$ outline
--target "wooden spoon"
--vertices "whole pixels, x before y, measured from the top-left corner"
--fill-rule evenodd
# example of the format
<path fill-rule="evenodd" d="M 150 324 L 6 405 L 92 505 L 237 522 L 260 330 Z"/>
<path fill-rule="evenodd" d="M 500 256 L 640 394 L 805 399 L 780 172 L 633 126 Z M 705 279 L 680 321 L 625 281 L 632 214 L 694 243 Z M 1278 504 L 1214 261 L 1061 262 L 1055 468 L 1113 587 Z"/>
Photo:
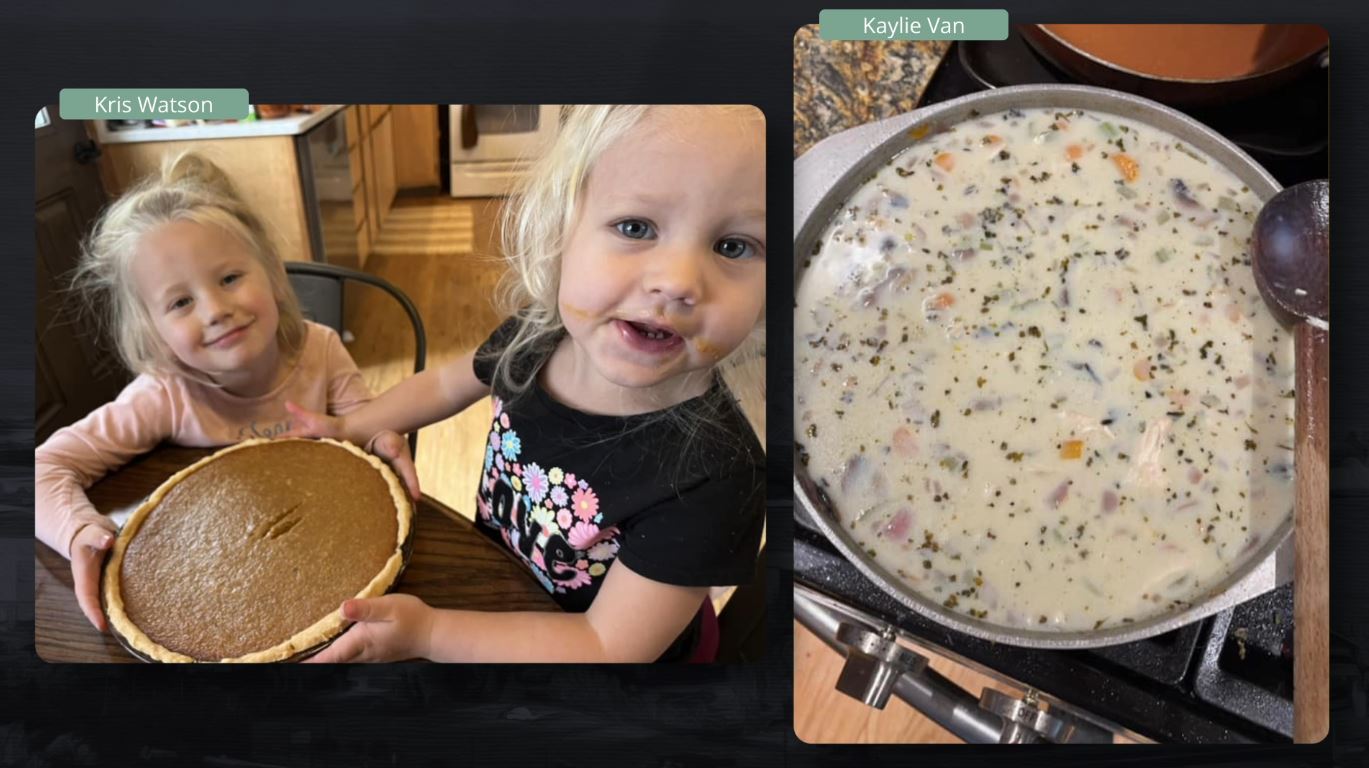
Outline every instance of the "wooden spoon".
<path fill-rule="evenodd" d="M 1296 385 L 1295 506 L 1294 537 L 1295 559 L 1294 596 L 1294 741 L 1300 743 L 1321 742 L 1329 730 L 1328 448 L 1329 290 L 1329 182 L 1319 179 L 1284 189 L 1267 202 L 1255 222 L 1252 255 L 1257 286 L 1270 308 L 1284 323 L 1295 323 Z"/>

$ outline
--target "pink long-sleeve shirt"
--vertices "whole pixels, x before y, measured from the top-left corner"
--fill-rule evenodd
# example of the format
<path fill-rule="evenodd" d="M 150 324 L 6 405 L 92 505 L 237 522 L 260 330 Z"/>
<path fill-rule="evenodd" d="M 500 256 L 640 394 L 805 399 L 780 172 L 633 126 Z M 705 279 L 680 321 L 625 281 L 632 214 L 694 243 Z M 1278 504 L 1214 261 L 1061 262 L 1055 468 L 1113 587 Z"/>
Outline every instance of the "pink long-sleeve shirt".
<path fill-rule="evenodd" d="M 341 415 L 354 410 L 373 398 L 357 367 L 335 331 L 309 321 L 305 345 L 291 373 L 272 391 L 256 398 L 239 397 L 179 376 L 157 377 L 141 374 L 112 402 L 103 405 L 79 421 L 52 434 L 35 452 L 35 528 L 37 538 L 69 558 L 72 538 L 85 524 L 102 522 L 103 517 L 90 503 L 84 491 L 105 475 L 165 441 L 184 446 L 203 447 L 224 446 L 257 437 L 274 437 L 290 429 L 290 417 L 284 406 L 287 399 L 309 410 Z"/>

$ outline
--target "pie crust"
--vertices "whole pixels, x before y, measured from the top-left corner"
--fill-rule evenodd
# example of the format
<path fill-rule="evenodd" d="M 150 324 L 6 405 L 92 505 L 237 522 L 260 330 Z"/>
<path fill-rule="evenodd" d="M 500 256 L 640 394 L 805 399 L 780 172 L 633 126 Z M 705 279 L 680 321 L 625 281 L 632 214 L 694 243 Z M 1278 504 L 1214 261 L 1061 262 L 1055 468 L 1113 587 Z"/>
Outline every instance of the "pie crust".
<path fill-rule="evenodd" d="M 134 653 L 159 662 L 189 662 L 206 661 L 166 647 L 151 638 L 130 616 L 124 593 L 125 586 L 124 567 L 126 554 L 153 512 L 172 491 L 189 477 L 231 454 L 259 446 L 298 442 L 330 444 L 359 457 L 383 478 L 396 516 L 397 534 L 392 551 L 377 572 L 354 597 L 365 598 L 383 595 L 393 586 L 405 564 L 404 548 L 412 529 L 413 507 L 405 489 L 395 474 L 384 462 L 353 444 L 326 439 L 318 440 L 292 439 L 253 439 L 225 448 L 179 471 L 159 487 L 132 515 L 119 533 L 103 572 L 102 596 L 112 629 Z M 317 649 L 338 636 L 348 623 L 342 616 L 339 608 L 335 608 L 308 626 L 300 629 L 287 639 L 264 648 L 228 658 L 216 659 L 222 662 L 273 662 L 286 660 Z M 345 483 L 333 486 L 340 495 L 346 491 Z M 274 593 L 263 599 L 275 599 Z"/>

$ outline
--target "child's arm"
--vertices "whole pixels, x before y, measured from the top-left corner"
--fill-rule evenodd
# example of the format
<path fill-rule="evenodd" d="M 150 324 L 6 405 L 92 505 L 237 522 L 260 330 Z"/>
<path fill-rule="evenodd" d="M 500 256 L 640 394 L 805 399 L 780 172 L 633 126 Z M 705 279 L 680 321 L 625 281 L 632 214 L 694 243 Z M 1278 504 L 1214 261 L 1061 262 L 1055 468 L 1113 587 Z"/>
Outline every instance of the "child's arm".
<path fill-rule="evenodd" d="M 35 532 L 38 539 L 71 561 L 76 595 L 83 612 L 96 628 L 103 630 L 104 622 L 98 599 L 99 564 L 117 529 L 112 522 L 93 507 L 84 491 L 109 472 L 156 446 L 172 434 L 172 404 L 170 394 L 157 380 L 142 376 L 127 387 L 114 402 L 101 406 L 83 419 L 56 432 L 35 451 Z"/>
<path fill-rule="evenodd" d="M 364 446 L 380 431 L 391 430 L 402 434 L 439 421 L 460 412 L 490 392 L 490 388 L 476 377 L 473 366 L 474 352 L 470 352 L 446 364 L 425 370 L 407 379 L 359 408 L 342 415 L 331 417 L 309 412 L 290 404 L 290 410 L 297 423 L 286 435 L 343 438 Z"/>
<path fill-rule="evenodd" d="M 315 330 L 321 330 L 326 340 L 323 374 L 327 383 L 326 412 L 333 416 L 344 416 L 363 407 L 374 399 L 355 362 L 345 347 L 336 331 L 316 326 Z M 382 429 L 364 444 L 369 451 L 389 464 L 404 484 L 412 499 L 420 499 L 421 491 L 414 462 L 407 443 L 402 436 L 392 431 Z M 323 415 L 301 410 L 292 403 L 287 401 L 286 406 L 293 420 L 328 419 Z M 320 436 L 341 437 L 340 433 Z M 285 436 L 294 436 L 292 431 Z"/>
<path fill-rule="evenodd" d="M 616 662 L 639 663 L 656 661 L 687 626 L 706 598 L 708 588 L 675 586 L 644 578 L 619 561 L 614 563 L 587 613 L 530 612 L 484 612 L 433 609 L 414 596 L 398 594 L 367 600 L 348 600 L 343 607 L 344 617 L 359 622 L 332 645 L 309 661 L 328 662 L 397 660 L 420 657 L 447 662 Z"/>

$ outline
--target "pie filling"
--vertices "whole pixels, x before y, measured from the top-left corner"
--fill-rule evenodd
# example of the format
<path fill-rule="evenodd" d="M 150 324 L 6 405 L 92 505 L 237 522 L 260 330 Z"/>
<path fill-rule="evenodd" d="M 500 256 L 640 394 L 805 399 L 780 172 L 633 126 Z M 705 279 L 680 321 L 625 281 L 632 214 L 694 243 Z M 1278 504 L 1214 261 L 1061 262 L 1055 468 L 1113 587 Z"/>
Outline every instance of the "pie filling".
<path fill-rule="evenodd" d="M 197 661 L 256 660 L 260 654 L 285 658 L 328 639 L 342 628 L 336 611 L 343 600 L 370 592 L 383 593 L 397 577 L 400 547 L 407 532 L 410 507 L 394 475 L 375 458 L 329 440 L 252 441 L 223 451 L 171 478 L 128 522 L 108 567 L 118 572 L 107 592 L 112 622 L 140 651 Z"/>

